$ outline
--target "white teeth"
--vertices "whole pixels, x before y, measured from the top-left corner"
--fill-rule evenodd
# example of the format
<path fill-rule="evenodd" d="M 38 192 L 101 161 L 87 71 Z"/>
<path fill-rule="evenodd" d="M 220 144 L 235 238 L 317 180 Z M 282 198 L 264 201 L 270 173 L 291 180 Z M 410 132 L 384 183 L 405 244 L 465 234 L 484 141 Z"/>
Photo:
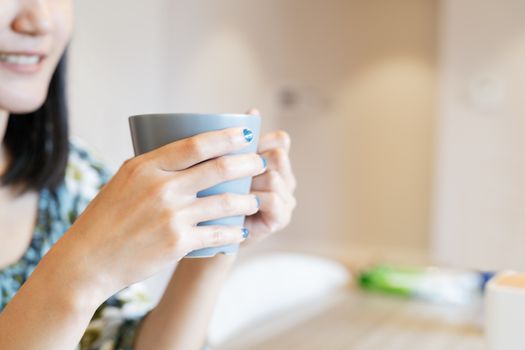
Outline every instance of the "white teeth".
<path fill-rule="evenodd" d="M 16 55 L 10 54 L 0 53 L 0 61 L 2 61 L 13 64 L 28 65 L 33 65 L 38 63 L 40 59 L 41 58 L 37 55 Z"/>

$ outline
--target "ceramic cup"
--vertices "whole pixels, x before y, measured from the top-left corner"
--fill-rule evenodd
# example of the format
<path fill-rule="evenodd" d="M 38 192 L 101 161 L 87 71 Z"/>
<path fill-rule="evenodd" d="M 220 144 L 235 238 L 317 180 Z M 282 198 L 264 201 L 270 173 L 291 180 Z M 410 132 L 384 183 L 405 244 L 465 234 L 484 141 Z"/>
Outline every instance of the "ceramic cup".
<path fill-rule="evenodd" d="M 485 304 L 485 331 L 489 350 L 521 350 L 525 349 L 525 334 L 524 330 L 525 320 L 525 274 L 513 272 L 506 272 L 497 275 L 488 283 Z"/>

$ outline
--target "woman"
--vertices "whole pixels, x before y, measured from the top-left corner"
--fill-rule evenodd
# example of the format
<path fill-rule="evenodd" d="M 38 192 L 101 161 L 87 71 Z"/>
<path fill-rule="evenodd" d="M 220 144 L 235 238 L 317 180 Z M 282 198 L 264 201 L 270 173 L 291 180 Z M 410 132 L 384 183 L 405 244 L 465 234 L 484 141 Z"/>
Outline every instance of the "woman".
<path fill-rule="evenodd" d="M 208 259 L 181 259 L 160 302 L 148 315 L 125 312 L 130 293 L 124 289 L 182 258 L 193 249 L 242 242 L 250 233 L 249 241 L 259 240 L 283 228 L 288 223 L 295 204 L 293 194 L 295 183 L 288 156 L 289 137 L 282 131 L 265 134 L 261 138 L 258 154 L 223 156 L 250 143 L 249 131 L 237 128 L 207 133 L 173 143 L 154 151 L 126 161 L 112 177 L 101 162 L 83 146 L 68 141 L 64 93 L 64 52 L 72 32 L 72 0 L 5 0 L 0 3 L 0 137 L 3 141 L 0 151 L 0 243 L 0 350 L 31 349 L 45 350 L 74 349 L 80 343 L 81 349 L 197 349 L 203 346 L 207 326 L 218 291 L 235 257 L 221 255 Z M 251 193 L 247 195 L 223 195 L 197 199 L 195 195 L 199 190 L 227 180 L 254 175 Z M 248 215 L 245 227 L 195 227 L 196 222 L 233 215 Z"/>

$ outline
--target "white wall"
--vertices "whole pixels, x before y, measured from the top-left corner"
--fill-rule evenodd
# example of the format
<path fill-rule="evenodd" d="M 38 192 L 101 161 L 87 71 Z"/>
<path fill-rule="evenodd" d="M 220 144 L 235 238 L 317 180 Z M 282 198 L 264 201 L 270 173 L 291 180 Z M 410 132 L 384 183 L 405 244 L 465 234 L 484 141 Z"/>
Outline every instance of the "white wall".
<path fill-rule="evenodd" d="M 441 70 L 439 136 L 437 168 L 434 237 L 433 242 L 437 260 L 447 263 L 488 269 L 525 267 L 525 155 L 525 107 L 523 95 L 525 87 L 525 3 L 521 0 L 487 0 L 483 1 L 467 0 L 460 1 L 444 0 L 441 27 Z"/>
<path fill-rule="evenodd" d="M 394 2 L 386 0 L 261 0 L 257 1 L 223 0 L 136 1 L 109 0 L 102 2 L 77 2 L 77 30 L 72 52 L 73 131 L 98 148 L 116 165 L 132 153 L 126 117 L 131 114 L 156 111 L 242 111 L 254 105 L 262 109 L 266 131 L 280 126 L 289 131 L 293 138 L 292 160 L 299 182 L 297 194 L 299 204 L 293 222 L 285 232 L 267 244 L 282 247 L 294 247 L 312 251 L 335 251 L 345 254 L 357 244 L 411 249 L 426 251 L 428 244 L 433 148 L 437 1 L 402 0 Z M 292 108 L 284 108 L 279 102 L 282 87 L 289 87 L 299 101 Z"/>
<path fill-rule="evenodd" d="M 164 19 L 169 0 L 155 0 L 153 6 L 148 6 L 142 1 L 111 0 L 102 2 L 94 1 L 76 1 L 76 28 L 70 49 L 70 90 L 72 125 L 72 133 L 80 137 L 101 152 L 114 167 L 133 155 L 127 117 L 134 114 L 162 111 L 166 87 L 163 80 L 167 48 L 165 44 L 167 23 Z"/>

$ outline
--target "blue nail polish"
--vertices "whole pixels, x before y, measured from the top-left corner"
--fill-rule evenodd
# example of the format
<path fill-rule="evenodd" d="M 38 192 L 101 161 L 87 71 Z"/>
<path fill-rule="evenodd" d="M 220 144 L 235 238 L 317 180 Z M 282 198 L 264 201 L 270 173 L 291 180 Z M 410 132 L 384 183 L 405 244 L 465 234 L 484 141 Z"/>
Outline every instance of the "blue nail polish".
<path fill-rule="evenodd" d="M 266 169 L 267 165 L 267 162 L 265 157 L 261 156 L 260 155 L 263 164 L 263 168 Z"/>
<path fill-rule="evenodd" d="M 242 228 L 243 235 L 244 236 L 242 237 L 246 239 L 249 235 L 249 230 L 245 228 Z"/>
<path fill-rule="evenodd" d="M 260 208 L 260 201 L 258 196 L 256 196 L 255 199 L 256 199 L 257 207 L 258 208 Z"/>
<path fill-rule="evenodd" d="M 244 137 L 247 142 L 251 142 L 253 139 L 253 133 L 252 131 L 248 129 L 244 129 L 243 132 Z"/>

